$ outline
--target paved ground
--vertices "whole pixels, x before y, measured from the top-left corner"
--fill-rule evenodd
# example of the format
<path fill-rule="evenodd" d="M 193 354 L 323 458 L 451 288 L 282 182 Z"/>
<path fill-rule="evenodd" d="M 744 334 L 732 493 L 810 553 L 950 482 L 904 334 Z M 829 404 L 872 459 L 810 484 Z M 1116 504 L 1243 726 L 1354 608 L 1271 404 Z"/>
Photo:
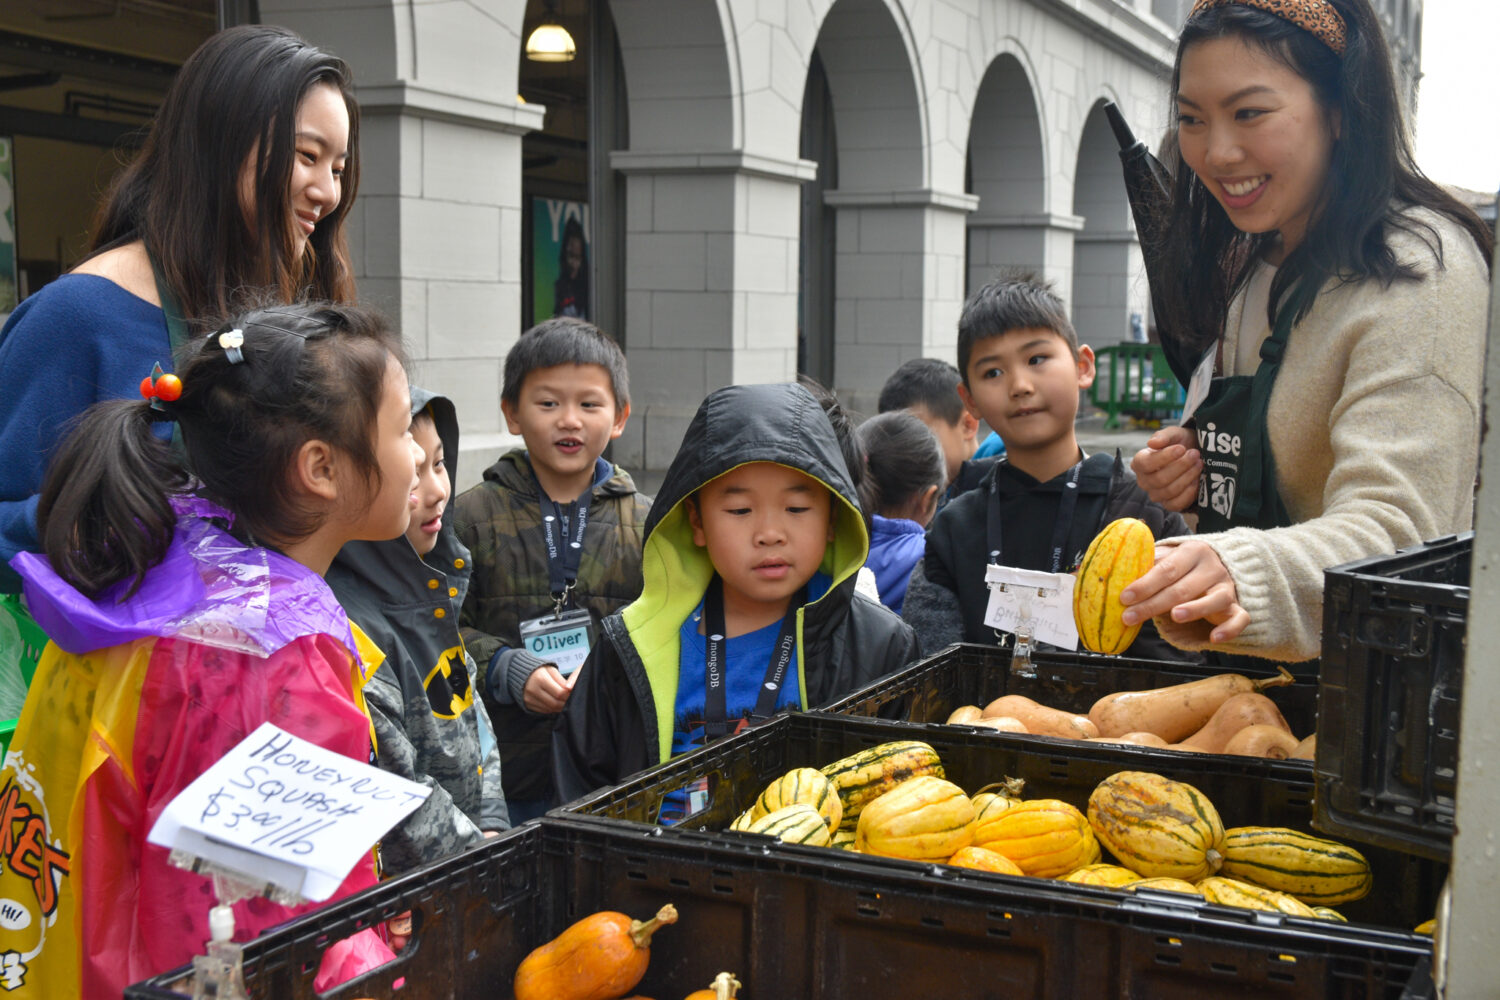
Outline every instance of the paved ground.
<path fill-rule="evenodd" d="M 1140 449 L 1154 432 L 1154 428 L 1133 426 L 1127 421 L 1120 429 L 1104 429 L 1105 418 L 1102 413 L 1080 416 L 1074 428 L 1081 446 L 1086 453 L 1120 451 L 1127 463 L 1133 454 Z"/>

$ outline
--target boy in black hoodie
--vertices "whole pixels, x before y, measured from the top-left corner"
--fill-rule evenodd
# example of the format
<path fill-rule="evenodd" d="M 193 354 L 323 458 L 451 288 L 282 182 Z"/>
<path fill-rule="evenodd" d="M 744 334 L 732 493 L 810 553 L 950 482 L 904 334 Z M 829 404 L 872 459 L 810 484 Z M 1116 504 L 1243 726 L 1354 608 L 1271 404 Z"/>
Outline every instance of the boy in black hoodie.
<path fill-rule="evenodd" d="M 350 542 L 341 549 L 325 578 L 348 614 L 387 656 L 363 688 L 375 732 L 379 767 L 434 789 L 427 801 L 381 840 L 381 860 L 386 873 L 398 874 L 473 846 L 487 833 L 510 829 L 502 787 L 500 758 L 490 721 L 476 697 L 476 669 L 459 635 L 458 617 L 470 576 L 469 554 L 446 522 L 451 508 L 451 476 L 458 451 L 458 424 L 451 400 L 412 386 L 413 436 L 424 452 L 410 527 L 404 536 L 385 542 Z"/>
<path fill-rule="evenodd" d="M 585 662 L 553 739 L 558 801 L 568 801 L 786 708 L 805 709 L 821 705 L 903 666 L 920 655 L 915 636 L 889 609 L 854 592 L 855 576 L 867 557 L 868 534 L 833 428 L 817 400 L 800 385 L 733 386 L 710 393 L 693 419 L 647 519 L 643 558 L 644 587 L 638 600 L 603 621 L 603 637 Z"/>
<path fill-rule="evenodd" d="M 1061 300 L 1044 284 L 1020 278 L 994 281 L 971 294 L 959 320 L 958 359 L 962 381 L 958 390 L 967 408 L 999 433 L 1007 450 L 975 488 L 941 509 L 929 527 L 925 554 L 912 573 L 902 613 L 928 650 L 960 641 L 994 644 L 1000 635 L 984 623 L 990 595 L 985 572 L 988 564 L 1057 573 L 1075 571 L 1092 538 L 1113 519 L 1129 516 L 1143 520 L 1157 538 L 1188 534 L 1184 518 L 1149 500 L 1116 454 L 1083 455 L 1074 430 L 1080 392 L 1091 385 L 1095 374 L 1093 350 L 1079 343 Z M 1127 652 L 1135 658 L 1201 659 L 1168 646 L 1148 621 Z"/>

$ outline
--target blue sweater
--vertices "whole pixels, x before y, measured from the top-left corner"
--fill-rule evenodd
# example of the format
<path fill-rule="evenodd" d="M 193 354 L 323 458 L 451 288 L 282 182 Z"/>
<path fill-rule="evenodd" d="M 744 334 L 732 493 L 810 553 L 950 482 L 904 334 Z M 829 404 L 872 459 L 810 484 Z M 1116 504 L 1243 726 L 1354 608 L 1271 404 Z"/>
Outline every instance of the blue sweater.
<path fill-rule="evenodd" d="M 874 573 L 882 603 L 897 613 L 901 612 L 911 572 L 924 555 L 926 544 L 924 527 L 916 521 L 905 519 L 890 519 L 877 514 L 872 517 L 869 553 L 865 565 Z"/>
<path fill-rule="evenodd" d="M 169 372 L 174 365 L 163 311 L 105 278 L 92 275 L 65 275 L 22 302 L 0 332 L 0 372 L 4 372 L 6 391 L 0 394 L 0 592 L 18 593 L 21 583 L 8 562 L 19 551 L 39 551 L 36 524 L 37 497 L 51 452 L 66 433 L 68 423 L 95 402 L 115 398 L 139 398 L 139 384 L 157 361 Z M 169 437 L 170 425 L 158 424 L 162 437 Z"/>

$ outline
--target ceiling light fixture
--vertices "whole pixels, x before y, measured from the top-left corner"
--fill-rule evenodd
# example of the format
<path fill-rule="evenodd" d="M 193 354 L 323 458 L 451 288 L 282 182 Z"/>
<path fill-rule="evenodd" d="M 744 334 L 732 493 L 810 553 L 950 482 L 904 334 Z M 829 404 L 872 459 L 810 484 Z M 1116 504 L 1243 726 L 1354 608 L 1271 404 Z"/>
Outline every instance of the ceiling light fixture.
<path fill-rule="evenodd" d="M 529 60 L 541 62 L 571 62 L 576 57 L 576 47 L 573 37 L 558 23 L 555 6 L 555 0 L 548 0 L 546 13 L 541 24 L 529 35 L 525 45 L 525 54 Z"/>

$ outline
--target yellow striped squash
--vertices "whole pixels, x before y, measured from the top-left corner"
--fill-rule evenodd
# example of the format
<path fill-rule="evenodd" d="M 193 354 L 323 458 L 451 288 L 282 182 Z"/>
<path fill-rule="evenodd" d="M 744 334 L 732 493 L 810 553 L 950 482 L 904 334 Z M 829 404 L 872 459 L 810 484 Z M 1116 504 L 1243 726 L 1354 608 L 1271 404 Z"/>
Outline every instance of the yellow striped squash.
<path fill-rule="evenodd" d="M 1321 918 L 1347 923 L 1347 919 L 1336 910 L 1325 906 L 1314 906 L 1312 908 L 1315 914 Z"/>
<path fill-rule="evenodd" d="M 1215 806 L 1193 786 L 1148 772 L 1121 771 L 1103 780 L 1091 794 L 1088 805 L 1088 821 L 1099 840 L 1121 864 L 1146 877 L 1169 876 L 1195 882 L 1220 870 L 1224 829 Z"/>
<path fill-rule="evenodd" d="M 937 754 L 930 745 L 919 741 L 894 741 L 856 753 L 821 768 L 822 773 L 830 780 L 841 802 L 842 812 L 841 825 L 855 826 L 861 810 L 870 802 L 893 789 L 906 780 L 925 775 L 944 777 L 944 772 Z"/>
<path fill-rule="evenodd" d="M 947 865 L 1014 875 L 1024 875 L 1021 869 L 1006 857 L 989 849 L 970 845 L 959 849 L 948 859 Z"/>
<path fill-rule="evenodd" d="M 957 785 L 932 775 L 924 775 L 909 780 L 869 803 L 861 812 L 856 831 L 855 849 L 863 853 L 913 860 L 944 862 L 959 849 L 969 845 L 972 837 L 973 809 L 968 797 Z"/>
<path fill-rule="evenodd" d="M 975 844 L 1002 854 L 1019 866 L 1024 874 L 1043 877 L 1055 877 L 1099 860 L 1099 847 L 1085 817 L 1069 803 L 1053 799 L 1026 800 L 1005 810 L 976 830 Z"/>
<path fill-rule="evenodd" d="M 1196 884 L 1199 892 L 1208 902 L 1235 907 L 1285 913 L 1289 915 L 1316 918 L 1317 914 L 1308 906 L 1289 894 L 1265 888 L 1227 877 L 1213 876 L 1201 880 Z"/>
<path fill-rule="evenodd" d="M 1227 830 L 1221 851 L 1224 859 L 1221 871 L 1224 875 L 1291 894 L 1311 905 L 1330 905 L 1364 898 L 1372 888 L 1373 876 L 1368 862 L 1360 852 L 1343 844 L 1287 828 L 1243 827 Z"/>
<path fill-rule="evenodd" d="M 1436 918 L 1430 918 L 1416 926 L 1413 931 L 1414 933 L 1427 936 L 1434 936 L 1436 928 Z"/>
<path fill-rule="evenodd" d="M 1136 518 L 1120 518 L 1107 525 L 1092 541 L 1080 564 L 1074 586 L 1073 609 L 1081 645 L 1092 651 L 1114 655 L 1124 652 L 1135 639 L 1142 625 L 1125 626 L 1122 619 L 1124 607 L 1119 598 L 1120 593 L 1153 566 L 1155 539 L 1146 523 Z"/>
<path fill-rule="evenodd" d="M 752 808 L 756 819 L 791 804 L 802 803 L 810 805 L 821 814 L 830 829 L 837 829 L 842 817 L 842 804 L 829 779 L 820 770 L 804 767 L 791 770 L 770 784 L 761 794 Z"/>
<path fill-rule="evenodd" d="M 1008 777 L 1003 780 L 985 786 L 971 796 L 971 802 L 975 809 L 976 817 L 984 811 L 985 807 L 998 798 L 1005 800 L 1005 804 L 999 808 L 1006 808 L 1022 800 L 1025 783 L 1024 779 Z"/>
<path fill-rule="evenodd" d="M 753 808 L 747 809 L 738 816 L 731 824 L 729 830 L 742 831 L 746 830 L 756 818 Z"/>
<path fill-rule="evenodd" d="M 1191 883 L 1181 879 L 1166 877 L 1154 877 L 1142 879 L 1136 882 L 1129 884 L 1126 888 L 1133 891 L 1137 889 L 1155 889 L 1161 891 L 1171 891 L 1194 895 L 1198 894 L 1197 888 Z"/>
<path fill-rule="evenodd" d="M 854 852 L 855 831 L 841 827 L 832 832 L 831 842 L 829 846 L 837 849 Z"/>
<path fill-rule="evenodd" d="M 752 822 L 748 828 L 748 832 L 765 834 L 786 842 L 804 844 L 812 846 L 829 846 L 831 841 L 830 831 L 822 816 L 813 807 L 803 803 L 796 803 L 768 814 Z"/>
<path fill-rule="evenodd" d="M 1122 888 L 1141 880 L 1140 875 L 1119 865 L 1095 863 L 1083 866 L 1061 876 L 1057 880 L 1077 884 L 1082 884 L 1116 888 Z"/>

